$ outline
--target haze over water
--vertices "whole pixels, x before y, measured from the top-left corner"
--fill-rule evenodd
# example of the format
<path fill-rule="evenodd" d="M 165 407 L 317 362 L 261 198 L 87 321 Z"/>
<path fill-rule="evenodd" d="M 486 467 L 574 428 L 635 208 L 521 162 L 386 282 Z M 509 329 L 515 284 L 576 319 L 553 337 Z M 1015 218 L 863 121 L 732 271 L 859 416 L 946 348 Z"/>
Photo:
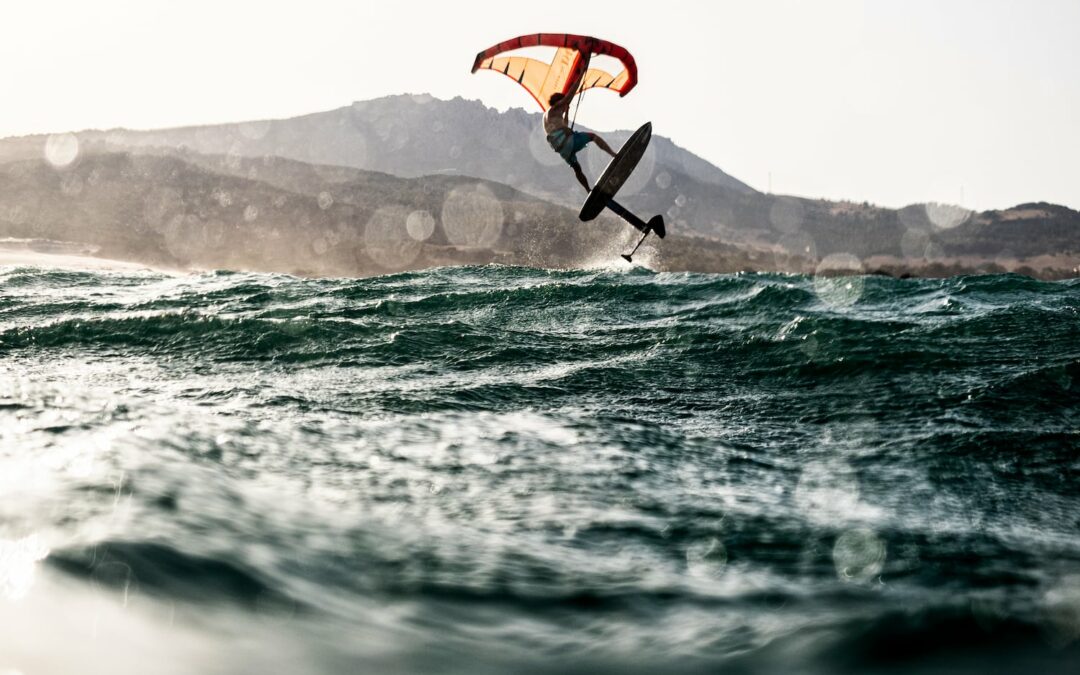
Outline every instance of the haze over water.
<path fill-rule="evenodd" d="M 0 272 L 0 673 L 677 672 L 864 672 L 900 667 L 910 672 L 1066 672 L 1077 663 L 1080 632 L 1080 464 L 1080 284 L 1044 283 L 1013 275 L 927 280 L 749 275 L 656 274 L 643 270 L 552 271 L 498 266 L 450 268 L 356 280 L 222 273 L 175 276 L 135 271 L 77 271 L 8 266 Z"/>

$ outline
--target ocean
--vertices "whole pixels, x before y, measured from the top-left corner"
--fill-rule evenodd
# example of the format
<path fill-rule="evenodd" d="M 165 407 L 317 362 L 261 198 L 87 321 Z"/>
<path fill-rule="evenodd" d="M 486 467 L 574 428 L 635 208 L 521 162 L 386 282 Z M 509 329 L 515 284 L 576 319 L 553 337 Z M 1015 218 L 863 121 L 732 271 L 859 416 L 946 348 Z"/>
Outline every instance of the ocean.
<path fill-rule="evenodd" d="M 216 272 L 193 274 L 7 266 L 0 273 L 0 674 L 87 673 L 1080 673 L 1080 280 L 1046 283 L 1015 275 L 922 279 L 656 273 L 628 266 L 580 270 L 461 266 L 363 279 L 305 279 L 282 275 Z"/>

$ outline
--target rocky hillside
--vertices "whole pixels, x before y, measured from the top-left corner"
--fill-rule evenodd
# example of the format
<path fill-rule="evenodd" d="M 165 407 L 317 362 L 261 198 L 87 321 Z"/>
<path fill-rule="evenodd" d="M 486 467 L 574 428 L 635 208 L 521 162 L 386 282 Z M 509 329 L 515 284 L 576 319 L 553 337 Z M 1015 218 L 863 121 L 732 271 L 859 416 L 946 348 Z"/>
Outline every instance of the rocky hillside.
<path fill-rule="evenodd" d="M 314 165 L 278 158 L 255 158 L 89 153 L 62 170 L 41 159 L 0 163 L 0 238 L 51 240 L 87 244 L 102 256 L 180 268 L 224 268 L 287 272 L 295 274 L 361 276 L 443 265 L 497 263 L 566 267 L 609 262 L 634 239 L 634 231 L 612 217 L 582 225 L 571 211 L 497 183 L 456 176 L 433 176 L 411 179 L 355 169 Z M 642 251 L 659 268 L 728 272 L 754 267 L 755 255 L 717 241 L 676 235 L 664 241 L 663 253 Z"/>
<path fill-rule="evenodd" d="M 955 228 L 939 233 L 938 237 L 946 250 L 957 255 L 1019 257 L 1024 258 L 1054 254 L 1071 255 L 1080 258 L 1080 213 L 1062 206 L 1045 203 L 1028 203 L 1005 210 L 977 213 Z"/>
<path fill-rule="evenodd" d="M 267 186 L 317 197 L 325 183 L 350 182 L 369 207 L 400 189 L 399 179 L 417 179 L 430 190 L 455 180 L 484 185 L 494 193 L 512 187 L 515 201 L 529 201 L 576 210 L 583 197 L 570 172 L 543 142 L 539 116 L 517 109 L 501 113 L 478 102 L 407 95 L 355 103 L 350 107 L 288 119 L 149 131 L 89 131 L 58 137 L 40 136 L 0 140 L 0 161 L 39 160 L 74 145 L 77 156 L 114 153 L 169 157 L 216 174 L 255 179 Z M 1080 264 L 1080 214 L 1067 208 L 1045 204 L 1028 204 L 1002 211 L 974 213 L 949 205 L 919 204 L 896 210 L 865 204 L 808 199 L 760 193 L 658 134 L 640 167 L 620 194 L 620 200 L 644 215 L 665 214 L 671 232 L 723 241 L 748 250 L 771 250 L 780 258 L 800 257 L 812 261 L 843 253 L 864 260 L 882 256 L 909 267 L 948 258 L 977 258 L 1009 268 L 1019 265 L 1016 259 L 1054 257 L 1039 264 L 1071 269 Z M 408 198 L 386 203 L 421 211 L 433 208 L 424 196 L 405 191 Z M 606 156 L 592 148 L 585 153 L 586 171 L 595 178 L 603 168 Z M 624 131 L 605 133 L 617 145 L 629 135 Z M 293 162 L 261 162 L 266 157 L 289 159 Z M 573 219 L 568 211 L 555 220 Z"/>
<path fill-rule="evenodd" d="M 568 205 L 579 203 L 583 195 L 572 174 L 545 143 L 540 116 L 517 108 L 501 113 L 476 101 L 457 98 L 448 102 L 424 95 L 404 95 L 354 103 L 348 107 L 287 119 L 148 131 L 115 130 L 79 133 L 80 140 L 100 148 L 104 143 L 115 149 L 158 148 L 185 149 L 201 153 L 254 157 L 278 156 L 315 164 L 346 166 L 410 177 L 438 174 L 463 175 L 497 181 L 534 195 Z M 749 187 L 661 135 L 656 135 L 641 169 L 641 185 L 627 187 L 633 190 L 658 177 L 684 176 L 695 182 L 743 193 L 755 192 Z M 607 156 L 590 148 L 585 160 L 594 178 L 604 166 Z M 616 147 L 628 137 L 630 131 L 617 131 L 607 134 Z"/>

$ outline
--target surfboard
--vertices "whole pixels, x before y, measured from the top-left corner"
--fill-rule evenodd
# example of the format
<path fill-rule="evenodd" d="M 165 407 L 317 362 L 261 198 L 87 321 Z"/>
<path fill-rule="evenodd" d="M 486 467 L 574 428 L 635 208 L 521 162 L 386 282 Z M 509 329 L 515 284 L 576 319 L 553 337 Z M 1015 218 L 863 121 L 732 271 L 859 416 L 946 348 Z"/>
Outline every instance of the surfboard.
<path fill-rule="evenodd" d="M 608 165 L 598 180 L 583 205 L 579 213 L 580 220 L 586 222 L 593 220 L 606 208 L 612 211 L 644 234 L 630 253 L 621 256 L 629 262 L 650 232 L 654 232 L 662 239 L 667 235 L 663 217 L 658 215 L 646 222 L 616 201 L 614 197 L 633 173 L 648 147 L 652 130 L 651 122 L 647 122 L 631 136 Z"/>
<path fill-rule="evenodd" d="M 608 165 L 594 186 L 579 213 L 580 220 L 586 222 L 595 219 L 615 196 L 634 171 L 647 149 L 651 139 L 652 127 L 651 122 L 647 122 L 635 132 L 631 136 Z"/>

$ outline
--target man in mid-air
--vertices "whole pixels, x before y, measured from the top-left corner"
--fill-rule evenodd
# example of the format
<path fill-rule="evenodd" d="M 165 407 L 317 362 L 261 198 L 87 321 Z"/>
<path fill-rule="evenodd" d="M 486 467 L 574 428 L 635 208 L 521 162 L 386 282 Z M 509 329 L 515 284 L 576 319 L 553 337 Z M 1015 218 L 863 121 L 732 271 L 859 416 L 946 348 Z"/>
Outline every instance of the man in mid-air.
<path fill-rule="evenodd" d="M 592 191 L 583 172 L 576 155 L 591 142 L 595 142 L 598 147 L 614 158 L 615 154 L 607 143 L 595 133 L 573 131 L 568 121 L 570 107 L 573 97 L 556 92 L 549 99 L 549 108 L 544 114 L 543 123 L 548 143 L 574 171 L 578 180 L 588 193 Z M 576 92 L 584 72 L 570 84 L 566 91 Z"/>

